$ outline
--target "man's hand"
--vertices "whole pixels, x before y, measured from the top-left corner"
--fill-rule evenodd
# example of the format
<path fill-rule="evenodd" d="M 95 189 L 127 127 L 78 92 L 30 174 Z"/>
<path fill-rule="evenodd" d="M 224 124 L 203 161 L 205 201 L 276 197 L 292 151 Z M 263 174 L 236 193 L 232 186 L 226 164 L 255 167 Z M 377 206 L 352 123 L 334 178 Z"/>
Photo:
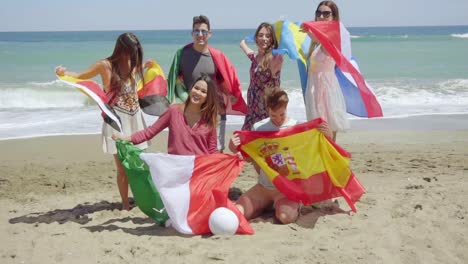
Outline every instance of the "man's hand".
<path fill-rule="evenodd" d="M 241 143 L 240 139 L 238 135 L 239 134 L 233 134 L 233 135 L 230 140 L 229 144 L 229 148 L 231 152 L 236 153 L 238 152 L 238 147 Z"/>
<path fill-rule="evenodd" d="M 326 136 L 330 138 L 332 138 L 332 132 L 329 127 L 327 122 L 324 122 L 322 123 L 316 128 Z"/>

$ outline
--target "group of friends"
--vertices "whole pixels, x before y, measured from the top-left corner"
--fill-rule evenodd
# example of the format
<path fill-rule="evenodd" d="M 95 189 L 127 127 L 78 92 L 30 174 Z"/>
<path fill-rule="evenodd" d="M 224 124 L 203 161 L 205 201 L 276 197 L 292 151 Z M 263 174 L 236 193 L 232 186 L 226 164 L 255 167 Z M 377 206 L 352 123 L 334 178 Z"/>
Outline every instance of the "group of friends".
<path fill-rule="evenodd" d="M 222 52 L 210 46 L 208 42 L 212 34 L 209 19 L 203 15 L 193 17 L 192 34 L 193 42 L 177 51 L 168 78 L 169 89 L 176 85 L 175 80 L 181 80 L 186 89 L 175 88 L 175 92 L 179 98 L 187 97 L 184 102 L 173 103 L 153 124 L 147 127 L 138 103 L 137 84 L 143 77 L 144 69 L 150 67 L 155 62 L 151 60 L 144 62 L 142 45 L 133 33 L 122 33 L 118 38 L 112 55 L 95 63 L 82 72 L 72 72 L 61 66 L 55 67 L 56 74 L 60 76 L 64 75 L 82 79 L 90 79 L 97 76 L 101 77 L 103 88 L 110 99 L 110 104 L 122 121 L 122 130 L 120 134 L 105 122 L 102 128 L 103 149 L 105 153 L 113 154 L 117 169 L 117 182 L 122 202 L 122 209 L 130 210 L 128 194 L 128 179 L 124 168 L 117 156 L 115 140 L 119 139 L 131 142 L 143 150 L 148 147 L 151 139 L 167 127 L 169 131 L 167 150 L 169 154 L 182 155 L 193 155 L 219 153 L 224 150 L 224 133 L 216 130 L 224 131 L 226 119 L 226 99 L 231 104 L 236 104 L 237 99 L 227 92 L 236 89 L 242 90 L 236 72 L 229 60 Z M 283 58 L 281 54 L 272 54 L 278 45 L 273 26 L 268 23 L 261 23 L 255 33 L 255 43 L 258 50 L 253 50 L 244 39 L 240 43 L 240 47 L 251 62 L 250 73 L 250 82 L 247 92 L 247 110 L 242 130 L 274 131 L 295 125 L 299 122 L 287 116 L 288 94 L 280 88 Z M 311 120 L 319 117 L 326 121 L 318 129 L 335 142 L 337 132 L 346 130 L 349 126 L 344 99 L 334 73 L 335 62 L 316 40 L 314 35 L 307 31 L 312 40 L 307 58 L 312 59 L 308 71 L 308 85 L 305 100 L 307 120 Z M 278 191 L 262 170 L 255 166 L 258 173 L 258 183 L 242 195 L 237 202 L 237 206 L 247 219 L 252 219 L 261 214 L 264 209 L 274 207 L 277 219 L 284 224 L 295 222 L 299 215 L 300 203 L 290 200 Z M 315 12 L 315 21 L 339 20 L 339 9 L 333 1 L 321 1 Z M 230 152 L 236 153 L 240 142 L 239 137 L 234 134 L 229 143 Z"/>

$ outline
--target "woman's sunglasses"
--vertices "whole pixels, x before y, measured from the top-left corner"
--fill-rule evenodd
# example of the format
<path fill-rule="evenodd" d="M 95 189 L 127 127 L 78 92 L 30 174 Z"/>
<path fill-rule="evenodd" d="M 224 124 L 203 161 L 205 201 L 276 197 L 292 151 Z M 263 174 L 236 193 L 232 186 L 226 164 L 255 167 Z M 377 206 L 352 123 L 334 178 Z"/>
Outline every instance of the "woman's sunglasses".
<path fill-rule="evenodd" d="M 315 13 L 316 17 L 321 17 L 323 15 L 324 18 L 327 18 L 331 16 L 332 15 L 332 11 L 322 11 L 324 12 L 317 10 Z"/>

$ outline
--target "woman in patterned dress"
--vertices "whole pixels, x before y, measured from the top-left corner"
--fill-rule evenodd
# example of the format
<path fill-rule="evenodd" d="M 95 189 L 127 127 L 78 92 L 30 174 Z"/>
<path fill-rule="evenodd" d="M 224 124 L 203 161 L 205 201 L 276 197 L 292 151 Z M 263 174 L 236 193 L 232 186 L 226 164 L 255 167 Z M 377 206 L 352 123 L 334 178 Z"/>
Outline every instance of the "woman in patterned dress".
<path fill-rule="evenodd" d="M 279 46 L 275 36 L 275 32 L 273 27 L 271 24 L 264 22 L 259 25 L 255 33 L 255 42 L 258 49 L 255 53 L 251 48 L 250 50 L 244 38 L 240 43 L 240 47 L 251 61 L 250 74 L 250 84 L 247 93 L 248 112 L 245 118 L 242 130 L 252 130 L 253 124 L 268 117 L 268 113 L 265 104 L 265 93 L 272 89 L 280 86 L 280 76 L 283 59 L 281 55 L 273 55 L 271 51 Z"/>
<path fill-rule="evenodd" d="M 69 72 L 65 67 L 59 66 L 55 69 L 57 75 L 61 76 L 65 75 L 81 79 L 90 79 L 98 75 L 101 77 L 103 88 L 110 99 L 110 104 L 120 118 L 122 125 L 122 135 L 130 135 L 146 127 L 139 105 L 137 93 L 137 85 L 138 81 L 143 79 L 143 50 L 139 40 L 133 33 L 123 33 L 118 38 L 113 52 L 111 56 L 97 62 L 81 73 Z M 124 168 L 118 158 L 115 142 L 112 138 L 112 134 L 118 132 L 106 123 L 103 123 L 102 132 L 103 152 L 113 154 L 117 169 L 117 182 L 122 202 L 122 210 L 130 210 L 128 195 L 128 179 Z M 137 146 L 142 149 L 147 148 L 149 144 L 146 141 Z"/>

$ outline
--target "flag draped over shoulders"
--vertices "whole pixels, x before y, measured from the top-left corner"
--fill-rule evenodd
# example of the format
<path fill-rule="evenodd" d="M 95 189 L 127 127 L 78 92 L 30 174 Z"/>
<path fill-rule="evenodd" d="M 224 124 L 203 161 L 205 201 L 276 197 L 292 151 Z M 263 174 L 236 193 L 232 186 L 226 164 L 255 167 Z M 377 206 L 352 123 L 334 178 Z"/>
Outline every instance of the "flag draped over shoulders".
<path fill-rule="evenodd" d="M 283 193 L 288 199 L 307 205 L 340 196 L 346 200 L 352 210 L 356 212 L 355 203 L 365 191 L 349 167 L 351 155 L 320 132 L 317 128 L 324 120 L 316 119 L 277 131 L 236 131 L 239 135 L 241 142 L 239 148 L 242 153 L 252 158 L 261 168 L 279 191 Z"/>
<path fill-rule="evenodd" d="M 352 55 L 350 34 L 341 22 L 335 21 L 310 21 L 302 24 L 303 28 L 312 32 L 316 37 L 321 46 L 331 55 L 336 64 L 335 73 L 339 83 L 345 99 L 347 112 L 358 117 L 379 117 L 383 116 L 381 107 L 374 93 L 361 74 L 356 60 Z M 278 48 L 280 52 L 285 53 L 292 59 L 297 61 L 303 95 L 305 95 L 307 89 L 307 85 L 309 62 L 307 57 L 311 45 L 311 40 L 306 33 L 302 31 L 299 25 L 286 20 L 275 22 L 275 32 L 279 43 Z"/>
<path fill-rule="evenodd" d="M 219 50 L 209 46 L 209 50 L 217 71 L 219 72 L 223 79 L 223 83 L 217 83 L 218 87 L 223 86 L 228 94 L 224 98 L 224 103 L 226 107 L 226 114 L 233 115 L 245 115 L 247 112 L 247 106 L 242 96 L 242 91 L 239 79 L 235 68 L 225 55 Z M 190 88 L 185 87 L 179 74 L 181 57 L 184 49 L 193 47 L 193 42 L 180 49 L 175 54 L 168 76 L 168 91 L 167 98 L 172 104 L 173 100 L 180 102 L 184 102 L 188 96 L 188 92 Z M 234 103 L 232 103 L 230 97 L 235 98 Z"/>
<path fill-rule="evenodd" d="M 254 232 L 245 218 L 236 207 L 233 202 L 228 199 L 228 191 L 231 185 L 240 172 L 244 163 L 239 159 L 237 155 L 223 154 L 197 155 L 174 155 L 162 153 L 143 153 L 139 156 L 149 165 L 152 179 L 161 197 L 171 221 L 171 225 L 178 231 L 185 234 L 206 234 L 210 233 L 209 224 L 209 217 L 212 211 L 218 207 L 226 207 L 233 211 L 237 216 L 239 220 L 238 234 L 253 234 Z"/>
<path fill-rule="evenodd" d="M 161 67 L 157 62 L 153 61 L 152 65 L 145 71 L 144 76 L 144 80 L 139 82 L 137 87 L 137 91 L 139 102 L 140 107 L 144 113 L 155 116 L 160 116 L 167 110 L 169 106 L 169 102 L 166 97 L 167 95 L 167 82 L 163 71 Z"/>

